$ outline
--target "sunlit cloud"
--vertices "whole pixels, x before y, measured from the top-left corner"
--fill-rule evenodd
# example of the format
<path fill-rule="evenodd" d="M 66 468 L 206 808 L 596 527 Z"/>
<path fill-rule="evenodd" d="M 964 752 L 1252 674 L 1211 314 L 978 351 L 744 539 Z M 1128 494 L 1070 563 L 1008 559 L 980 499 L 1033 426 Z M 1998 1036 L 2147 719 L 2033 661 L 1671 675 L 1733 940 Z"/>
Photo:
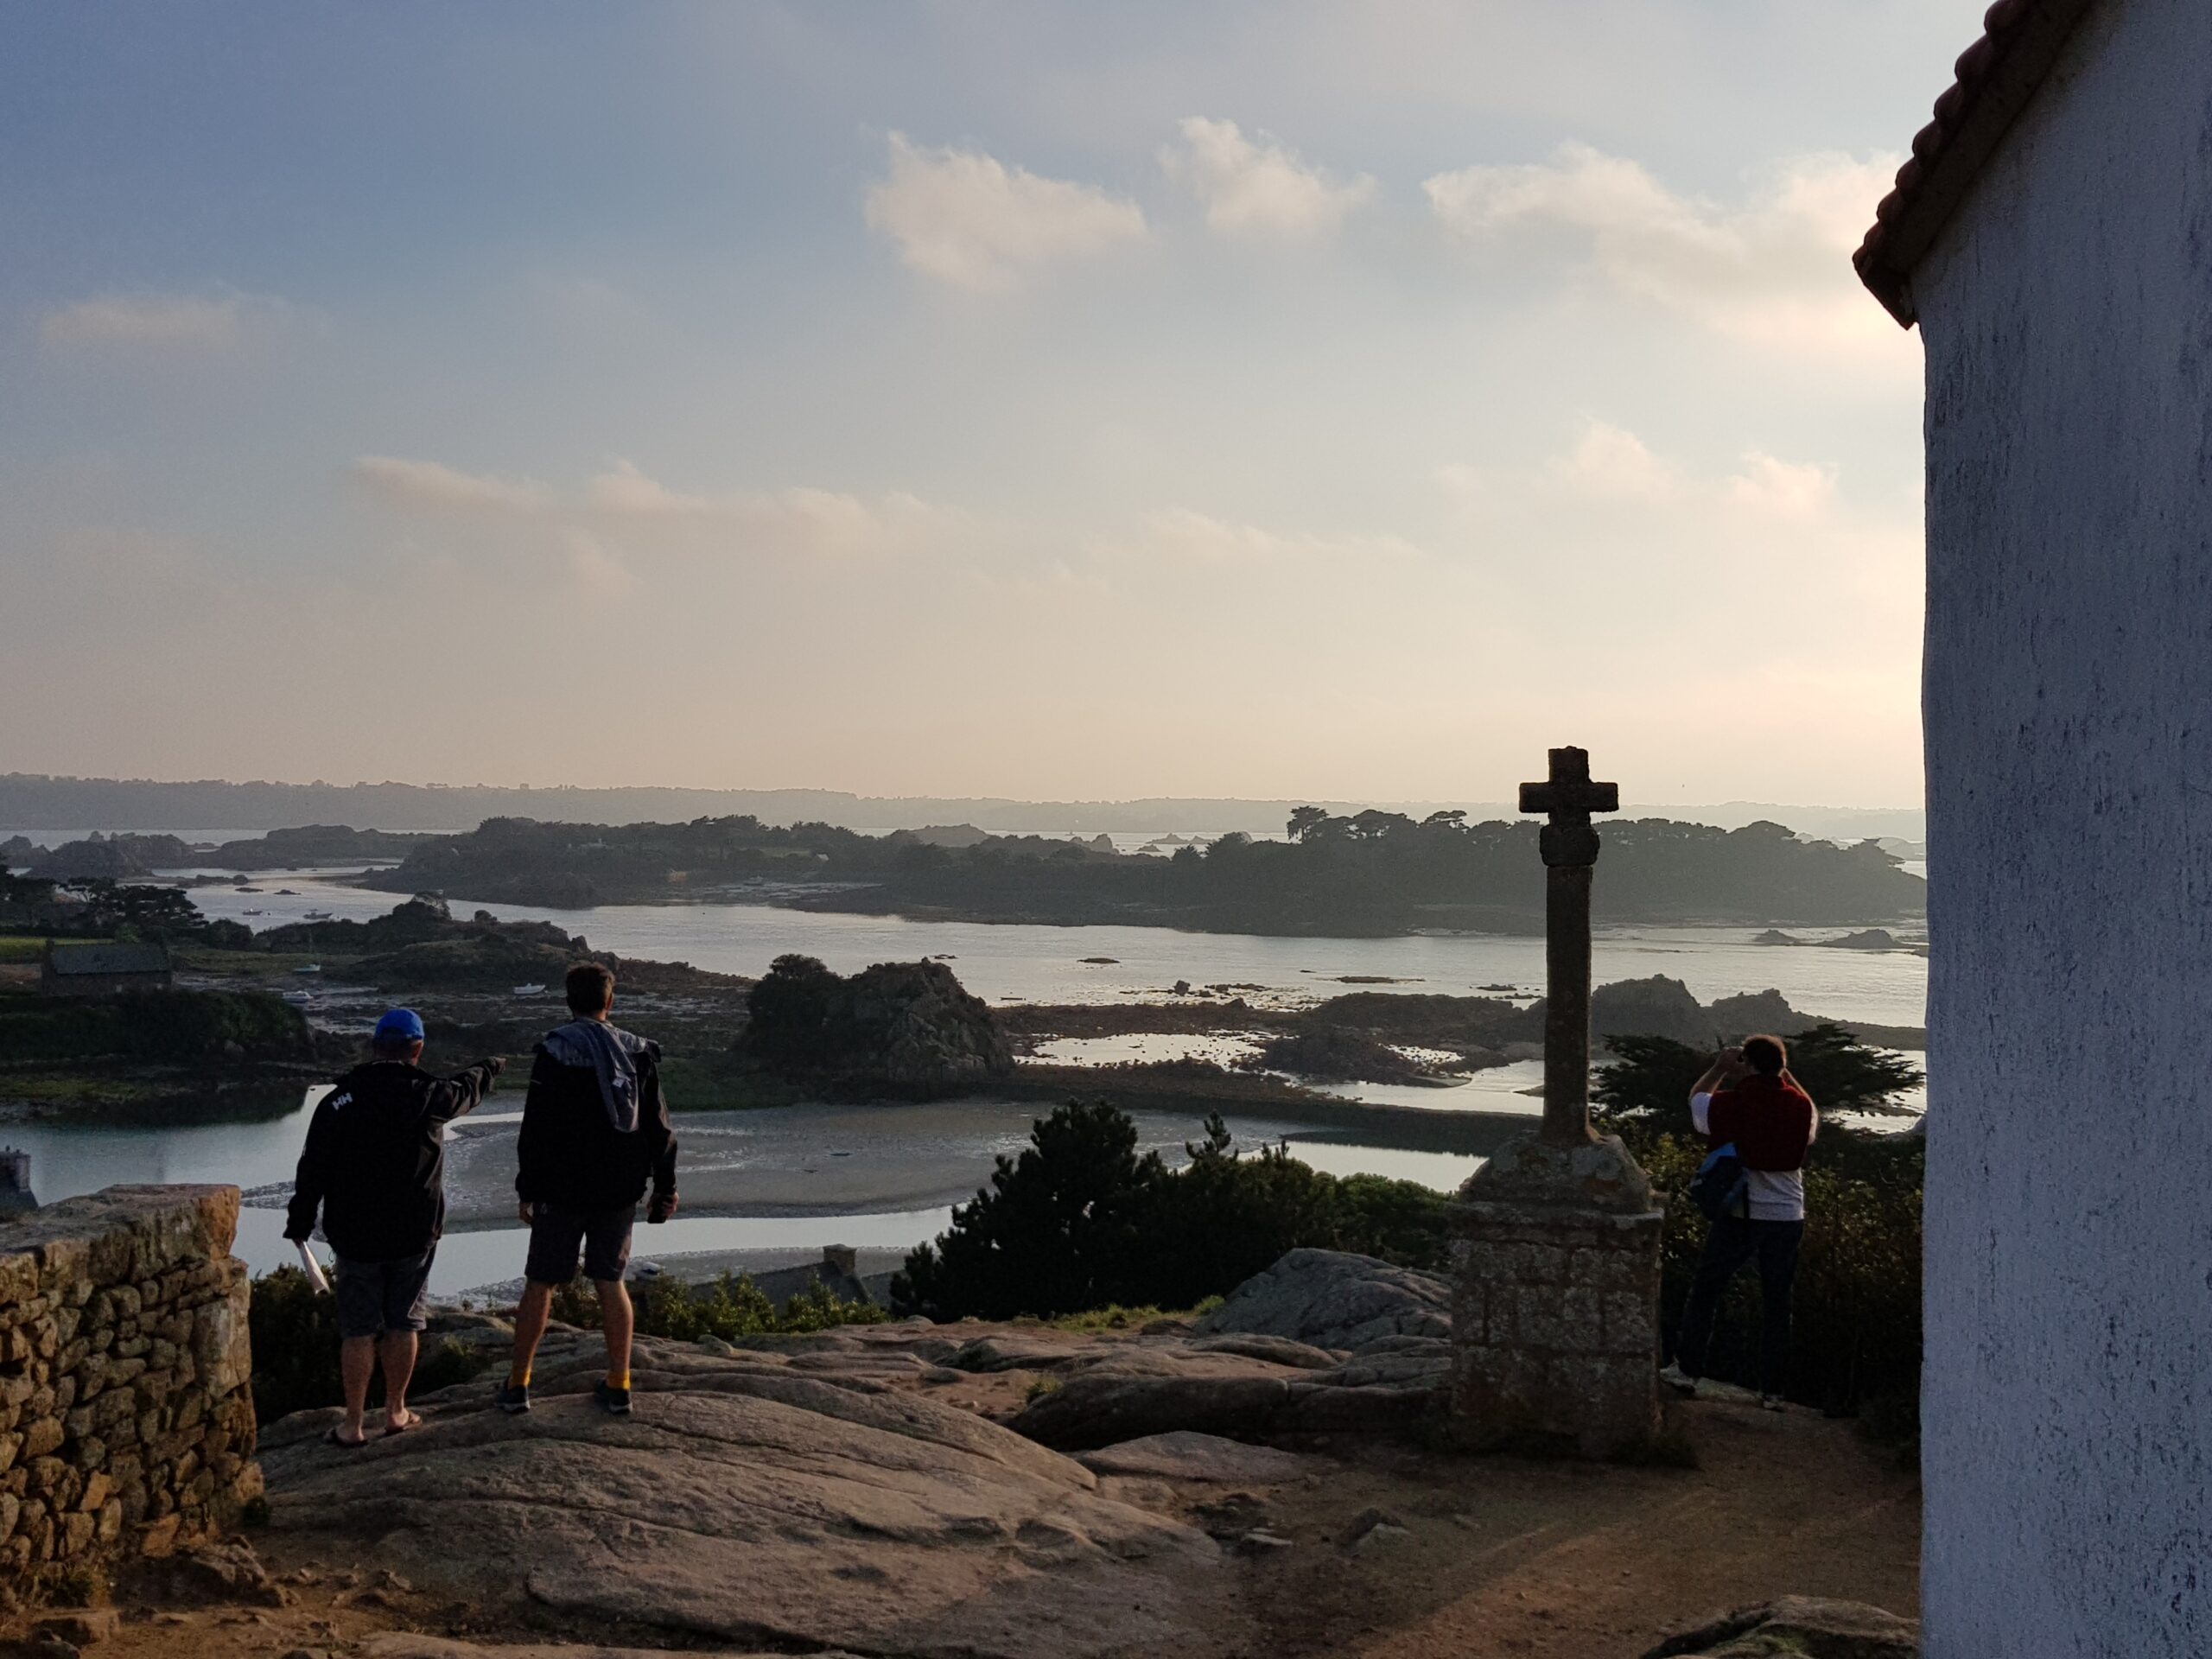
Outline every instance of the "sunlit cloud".
<path fill-rule="evenodd" d="M 130 347 L 181 352 L 220 351 L 234 346 L 253 332 L 279 326 L 295 314 L 283 300 L 235 292 L 195 295 L 141 292 L 105 294 L 80 300 L 48 312 L 40 322 L 40 339 L 46 346 L 61 348 Z"/>
<path fill-rule="evenodd" d="M 1376 181 L 1367 175 L 1338 183 L 1306 164 L 1268 134 L 1247 139 L 1236 122 L 1192 117 L 1179 123 L 1182 143 L 1162 148 L 1160 160 L 1168 176 L 1186 186 L 1205 207 L 1208 226 L 1225 234 L 1260 234 L 1294 238 L 1315 238 L 1334 234 L 1347 214 L 1373 198 Z"/>
<path fill-rule="evenodd" d="M 868 193 L 866 213 L 868 225 L 893 241 L 902 261 L 912 270 L 953 286 L 985 292 L 1007 291 L 1035 270 L 1144 241 L 1149 232 L 1138 205 L 1089 186 L 1041 176 L 975 150 L 918 147 L 900 133 L 889 137 L 889 173 Z"/>
<path fill-rule="evenodd" d="M 1795 157 L 1771 169 L 1741 205 L 1732 207 L 1673 192 L 1636 161 L 1569 143 L 1546 163 L 1476 166 L 1431 176 L 1423 186 L 1435 218 L 1452 236 L 1471 245 L 1541 254 L 1548 241 L 1554 252 L 1581 261 L 1612 289 L 1683 313 L 1720 332 L 1768 344 L 1829 348 L 1879 340 L 1894 345 L 1898 332 L 1867 305 L 1848 260 L 1896 167 L 1896 158 L 1821 154 Z"/>
<path fill-rule="evenodd" d="M 1667 500 L 1679 493 L 1682 485 L 1673 468 L 1657 457 L 1637 435 L 1603 421 L 1589 420 L 1573 448 L 1551 464 L 1550 475 L 1572 488 L 1592 496 L 1657 501 Z"/>

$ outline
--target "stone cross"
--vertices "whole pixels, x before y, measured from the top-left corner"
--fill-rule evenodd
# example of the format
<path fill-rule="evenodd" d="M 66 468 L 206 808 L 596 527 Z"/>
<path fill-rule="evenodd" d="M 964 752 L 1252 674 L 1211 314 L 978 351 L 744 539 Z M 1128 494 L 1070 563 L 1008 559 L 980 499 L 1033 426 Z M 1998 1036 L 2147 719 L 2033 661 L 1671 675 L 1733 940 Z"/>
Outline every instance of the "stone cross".
<path fill-rule="evenodd" d="M 1547 968 L 1543 1140 L 1556 1146 L 1580 1146 L 1592 1141 L 1588 1108 L 1592 957 L 1590 894 L 1600 842 L 1590 815 L 1619 810 L 1618 785 L 1591 780 L 1587 752 L 1576 747 L 1550 749 L 1548 780 L 1520 785 L 1519 809 L 1523 814 L 1548 813 L 1539 842 L 1547 874 Z"/>

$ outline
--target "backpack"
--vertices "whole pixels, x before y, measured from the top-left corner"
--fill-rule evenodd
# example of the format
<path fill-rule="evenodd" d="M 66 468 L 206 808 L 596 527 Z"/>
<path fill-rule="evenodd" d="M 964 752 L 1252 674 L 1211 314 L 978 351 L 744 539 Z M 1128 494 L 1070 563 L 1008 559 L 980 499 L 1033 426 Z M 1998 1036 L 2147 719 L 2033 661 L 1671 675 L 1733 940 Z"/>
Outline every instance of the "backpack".
<path fill-rule="evenodd" d="M 1710 1222 L 1715 1223 L 1730 1215 L 1748 1215 L 1748 1176 L 1732 1141 L 1712 1150 L 1689 1184 L 1688 1195 Z"/>

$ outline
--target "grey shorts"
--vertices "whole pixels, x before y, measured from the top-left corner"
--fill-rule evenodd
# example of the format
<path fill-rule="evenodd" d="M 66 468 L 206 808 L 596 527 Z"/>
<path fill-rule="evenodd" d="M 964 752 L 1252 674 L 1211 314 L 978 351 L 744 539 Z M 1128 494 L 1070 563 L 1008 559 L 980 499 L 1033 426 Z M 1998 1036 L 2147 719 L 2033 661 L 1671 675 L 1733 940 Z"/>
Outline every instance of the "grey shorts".
<path fill-rule="evenodd" d="M 605 1211 L 586 1211 L 542 1202 L 535 1205 L 525 1266 L 525 1278 L 533 1284 L 565 1285 L 575 1277 L 581 1246 L 585 1276 L 595 1282 L 620 1281 L 626 1270 L 636 1208 L 635 1203 Z"/>
<path fill-rule="evenodd" d="M 435 1245 L 419 1256 L 381 1262 L 359 1262 L 340 1257 L 336 1262 L 335 1293 L 340 1339 L 372 1338 L 385 1332 L 424 1330 L 427 1284 L 435 1252 Z"/>

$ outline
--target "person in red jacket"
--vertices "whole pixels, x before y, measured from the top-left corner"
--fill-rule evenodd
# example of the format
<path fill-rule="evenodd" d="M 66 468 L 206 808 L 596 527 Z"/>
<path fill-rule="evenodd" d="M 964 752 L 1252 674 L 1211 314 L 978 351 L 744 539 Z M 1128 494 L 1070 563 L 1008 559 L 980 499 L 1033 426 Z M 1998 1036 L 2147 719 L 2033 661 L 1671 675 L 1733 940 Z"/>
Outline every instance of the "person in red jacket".
<path fill-rule="evenodd" d="M 1694 1395 L 1703 1372 L 1719 1303 L 1736 1272 L 1756 1257 L 1762 1288 L 1761 1390 L 1764 1407 L 1780 1411 L 1790 1319 L 1790 1294 L 1804 1228 L 1803 1162 L 1819 1126 L 1815 1104 L 1789 1071 L 1786 1047 L 1778 1037 L 1759 1034 L 1722 1052 L 1691 1090 L 1692 1123 L 1714 1149 L 1732 1145 L 1746 1176 L 1739 1203 L 1713 1224 L 1693 1284 L 1676 1344 L 1675 1359 L 1661 1376 L 1676 1391 Z"/>

